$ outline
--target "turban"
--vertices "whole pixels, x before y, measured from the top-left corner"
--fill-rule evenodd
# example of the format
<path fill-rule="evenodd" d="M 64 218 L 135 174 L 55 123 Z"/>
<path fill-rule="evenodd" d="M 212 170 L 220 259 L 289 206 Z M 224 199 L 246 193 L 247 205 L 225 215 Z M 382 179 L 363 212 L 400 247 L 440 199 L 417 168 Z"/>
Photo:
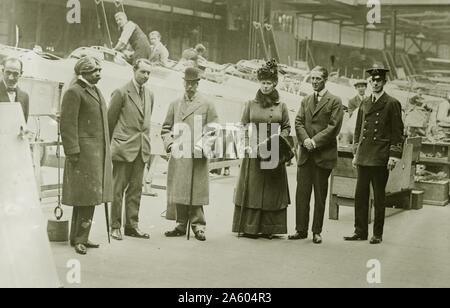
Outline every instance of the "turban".
<path fill-rule="evenodd" d="M 77 75 L 81 75 L 86 73 L 90 73 L 96 70 L 101 68 L 100 65 L 100 61 L 97 59 L 91 56 L 86 56 L 79 59 L 74 68 L 76 76 Z"/>

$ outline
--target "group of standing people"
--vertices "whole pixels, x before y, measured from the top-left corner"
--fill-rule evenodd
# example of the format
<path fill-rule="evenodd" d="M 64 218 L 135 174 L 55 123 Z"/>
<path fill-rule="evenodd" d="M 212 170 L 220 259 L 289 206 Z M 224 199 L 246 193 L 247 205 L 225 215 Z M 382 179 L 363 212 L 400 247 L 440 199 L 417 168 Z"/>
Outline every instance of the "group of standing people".
<path fill-rule="evenodd" d="M 148 59 L 139 59 L 135 62 L 133 79 L 114 92 L 108 108 L 105 99 L 96 85 L 102 77 L 100 60 L 88 56 L 80 59 L 75 65 L 76 81 L 64 94 L 60 119 L 61 135 L 66 157 L 64 176 L 62 204 L 73 206 L 70 242 L 78 254 L 86 254 L 88 248 L 99 248 L 89 238 L 95 206 L 111 202 L 111 236 L 117 240 L 123 240 L 122 227 L 126 236 L 147 239 L 151 236 L 139 230 L 139 217 L 144 169 L 151 153 L 150 140 L 150 122 L 154 101 L 153 93 L 145 86 L 151 73 L 152 65 Z M 373 92 L 370 96 L 363 97 L 358 109 L 354 141 L 354 165 L 358 174 L 355 198 L 355 230 L 353 235 L 344 238 L 348 241 L 367 240 L 370 184 L 373 188 L 375 212 L 374 232 L 370 244 L 382 243 L 385 212 L 385 190 L 389 175 L 402 156 L 404 137 L 400 103 L 384 92 L 387 69 L 375 67 L 368 71 Z M 314 93 L 303 99 L 294 125 L 300 148 L 297 175 L 296 208 L 296 232 L 288 237 L 289 241 L 308 238 L 311 194 L 314 189 L 313 243 L 322 244 L 322 232 L 329 177 L 337 162 L 337 137 L 341 128 L 344 110 L 341 100 L 326 89 L 328 73 L 324 67 L 316 67 L 310 72 Z M 176 124 L 184 124 L 192 131 L 200 118 L 202 128 L 219 121 L 215 105 L 198 92 L 201 73 L 197 68 L 188 67 L 184 75 L 185 94 L 170 105 L 162 129 L 161 134 L 169 159 L 167 182 L 167 204 L 175 211 L 176 227 L 164 234 L 168 237 L 184 236 L 191 226 L 197 240 L 205 241 L 206 220 L 203 206 L 209 204 L 209 169 L 207 156 L 195 157 L 195 133 L 191 137 L 190 157 L 177 157 L 172 154 L 180 147 L 179 138 L 176 134 Z M 235 192 L 232 231 L 253 238 L 287 234 L 287 207 L 291 203 L 285 163 L 280 163 L 272 168 L 263 168 L 259 149 L 247 146 Z M 270 129 L 270 124 L 278 124 L 278 136 L 283 139 L 290 135 L 291 128 L 288 110 L 276 88 L 278 81 L 278 68 L 275 61 L 270 61 L 257 71 L 260 88 L 254 98 L 245 104 L 241 120 L 243 126 L 253 125 L 258 129 L 250 133 L 261 138 L 260 129 Z M 26 119 L 28 115 L 28 96 L 16 86 L 24 65 L 19 59 L 8 58 L 3 63 L 3 79 L 0 85 L 2 101 L 19 101 Z M 122 222 L 122 208 L 125 202 L 125 227 Z M 250 137 L 247 129 L 246 140 Z M 257 152 L 256 157 L 249 154 Z"/>

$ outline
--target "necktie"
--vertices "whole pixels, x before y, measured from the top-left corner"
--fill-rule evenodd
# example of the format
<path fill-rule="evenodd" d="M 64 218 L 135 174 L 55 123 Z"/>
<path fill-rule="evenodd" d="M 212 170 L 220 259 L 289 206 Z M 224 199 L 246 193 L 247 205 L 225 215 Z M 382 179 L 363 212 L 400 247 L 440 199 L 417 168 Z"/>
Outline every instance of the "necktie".
<path fill-rule="evenodd" d="M 140 87 L 139 95 L 140 95 L 142 107 L 144 108 L 145 104 L 145 92 L 144 87 Z"/>
<path fill-rule="evenodd" d="M 376 101 L 376 97 L 374 96 L 372 96 L 372 103 L 373 105 Z"/>
<path fill-rule="evenodd" d="M 318 92 L 315 92 L 314 97 L 314 105 L 317 106 L 319 102 L 319 96 Z"/>

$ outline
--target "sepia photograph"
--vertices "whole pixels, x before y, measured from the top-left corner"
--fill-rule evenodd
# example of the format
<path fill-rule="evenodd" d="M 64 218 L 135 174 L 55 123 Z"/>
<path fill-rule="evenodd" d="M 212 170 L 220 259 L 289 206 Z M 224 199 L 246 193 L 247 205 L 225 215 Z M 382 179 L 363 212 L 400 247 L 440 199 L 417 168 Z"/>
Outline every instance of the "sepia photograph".
<path fill-rule="evenodd" d="M 290 288 L 450 288 L 450 0 L 0 0 L 0 288 L 149 288 L 169 291 L 166 303 L 207 305 L 224 304 L 277 304 L 282 297 L 276 292 Z"/>

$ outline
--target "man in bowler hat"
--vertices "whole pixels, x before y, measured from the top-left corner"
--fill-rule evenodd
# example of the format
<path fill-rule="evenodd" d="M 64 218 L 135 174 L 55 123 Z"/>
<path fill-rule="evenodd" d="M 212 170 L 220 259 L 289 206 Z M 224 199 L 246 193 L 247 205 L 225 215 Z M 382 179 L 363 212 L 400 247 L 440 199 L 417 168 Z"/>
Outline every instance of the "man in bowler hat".
<path fill-rule="evenodd" d="M 374 93 L 363 101 L 358 112 L 354 138 L 354 154 L 353 165 L 357 170 L 357 180 L 355 196 L 355 230 L 353 235 L 343 238 L 347 241 L 362 241 L 368 239 L 368 223 L 370 184 L 372 184 L 374 196 L 375 218 L 373 234 L 369 244 L 378 244 L 382 243 L 385 217 L 385 191 L 390 171 L 394 168 L 402 156 L 404 129 L 401 105 L 399 101 L 385 93 L 384 88 L 386 84 L 386 73 L 390 70 L 375 66 L 367 71 L 371 78 L 370 82 Z"/>

